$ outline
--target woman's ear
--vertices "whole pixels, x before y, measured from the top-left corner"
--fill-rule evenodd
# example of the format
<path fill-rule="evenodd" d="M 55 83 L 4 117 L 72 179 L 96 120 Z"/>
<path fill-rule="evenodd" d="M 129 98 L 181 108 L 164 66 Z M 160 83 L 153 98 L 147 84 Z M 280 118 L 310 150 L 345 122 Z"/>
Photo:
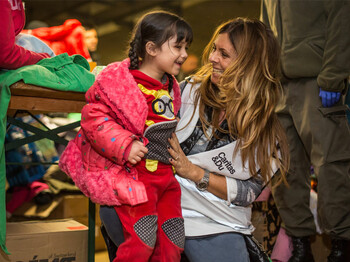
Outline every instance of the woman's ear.
<path fill-rule="evenodd" d="M 145 48 L 146 53 L 151 56 L 155 56 L 157 53 L 157 47 L 155 43 L 151 41 L 150 41 L 146 43 Z"/>

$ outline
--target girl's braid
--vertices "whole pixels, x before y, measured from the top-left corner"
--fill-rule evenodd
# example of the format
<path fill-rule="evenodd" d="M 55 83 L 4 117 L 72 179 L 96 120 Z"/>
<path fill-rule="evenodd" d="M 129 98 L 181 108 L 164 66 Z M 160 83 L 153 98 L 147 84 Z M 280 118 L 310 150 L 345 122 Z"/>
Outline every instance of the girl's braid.
<path fill-rule="evenodd" d="M 169 80 L 169 84 L 168 88 L 169 94 L 171 92 L 173 85 L 173 78 L 171 74 L 165 73 L 167 76 Z"/>
<path fill-rule="evenodd" d="M 130 64 L 130 69 L 138 69 L 139 63 L 139 59 L 137 53 L 137 49 L 138 43 L 137 38 L 136 36 L 132 42 L 131 40 L 129 52 Z"/>

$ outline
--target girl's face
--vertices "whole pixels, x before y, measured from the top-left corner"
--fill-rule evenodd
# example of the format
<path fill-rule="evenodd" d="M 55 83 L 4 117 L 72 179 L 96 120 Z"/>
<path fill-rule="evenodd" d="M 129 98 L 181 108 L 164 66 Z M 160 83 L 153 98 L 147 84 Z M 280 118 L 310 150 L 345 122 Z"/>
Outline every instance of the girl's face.
<path fill-rule="evenodd" d="M 171 38 L 162 45 L 158 50 L 154 60 L 161 76 L 166 72 L 172 75 L 177 75 L 180 71 L 181 66 L 186 60 L 188 55 L 187 53 L 188 43 L 184 41 L 184 40 L 178 43 L 176 42 L 177 38 L 176 36 Z"/>
<path fill-rule="evenodd" d="M 221 33 L 223 34 L 219 34 L 213 45 L 212 50 L 209 56 L 209 61 L 211 62 L 212 66 L 211 82 L 215 84 L 218 84 L 221 76 L 228 66 L 237 58 L 237 54 L 229 38 L 228 33 Z"/>

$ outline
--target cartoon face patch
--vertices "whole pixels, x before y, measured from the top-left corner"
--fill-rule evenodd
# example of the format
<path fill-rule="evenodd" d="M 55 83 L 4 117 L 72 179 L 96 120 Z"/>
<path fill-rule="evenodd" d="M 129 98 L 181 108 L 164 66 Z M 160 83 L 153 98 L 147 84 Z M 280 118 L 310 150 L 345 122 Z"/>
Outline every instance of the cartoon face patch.
<path fill-rule="evenodd" d="M 169 119 L 173 118 L 174 114 L 173 101 L 167 91 L 166 93 L 168 94 L 165 94 L 158 98 L 153 101 L 152 104 L 153 112 L 158 115 L 162 115 L 167 118 Z M 163 90 L 162 90 L 160 91 L 165 91 Z"/>
<path fill-rule="evenodd" d="M 154 114 L 161 116 L 167 119 L 175 119 L 173 101 L 168 91 L 166 90 L 150 90 L 146 89 L 143 85 L 139 84 L 138 85 L 139 87 L 142 92 L 148 95 L 151 95 L 155 98 L 152 102 L 152 110 Z"/>

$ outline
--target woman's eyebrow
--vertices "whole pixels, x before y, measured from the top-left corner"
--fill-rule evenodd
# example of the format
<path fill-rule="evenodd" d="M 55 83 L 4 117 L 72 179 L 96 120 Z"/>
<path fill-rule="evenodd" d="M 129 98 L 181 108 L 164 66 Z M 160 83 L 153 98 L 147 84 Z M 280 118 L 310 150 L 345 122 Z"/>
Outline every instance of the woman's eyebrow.
<path fill-rule="evenodd" d="M 218 49 L 222 52 L 226 52 L 225 53 L 229 54 L 229 51 L 224 48 L 220 48 Z"/>

